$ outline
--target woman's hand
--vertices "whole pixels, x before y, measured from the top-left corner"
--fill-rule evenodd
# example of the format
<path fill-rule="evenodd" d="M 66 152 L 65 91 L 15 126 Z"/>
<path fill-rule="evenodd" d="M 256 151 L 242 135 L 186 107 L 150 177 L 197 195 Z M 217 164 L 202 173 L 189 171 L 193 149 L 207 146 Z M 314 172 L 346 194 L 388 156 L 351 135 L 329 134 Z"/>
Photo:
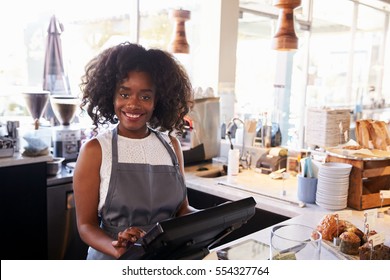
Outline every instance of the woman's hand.
<path fill-rule="evenodd" d="M 144 236 L 146 232 L 139 228 L 135 227 L 130 227 L 123 231 L 118 233 L 118 240 L 112 241 L 112 245 L 117 248 L 122 247 L 126 248 L 131 244 L 135 243 L 138 239 Z"/>

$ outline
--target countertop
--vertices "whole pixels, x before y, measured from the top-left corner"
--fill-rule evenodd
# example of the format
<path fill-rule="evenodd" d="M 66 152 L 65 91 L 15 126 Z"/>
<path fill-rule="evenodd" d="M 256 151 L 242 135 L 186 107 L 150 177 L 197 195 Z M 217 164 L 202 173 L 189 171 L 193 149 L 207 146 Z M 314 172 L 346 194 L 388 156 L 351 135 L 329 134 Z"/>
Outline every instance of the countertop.
<path fill-rule="evenodd" d="M 51 154 L 43 156 L 32 157 L 28 157 L 24 156 L 20 153 L 13 153 L 15 154 L 11 157 L 0 158 L 0 167 L 8 167 L 21 165 L 37 163 L 50 161 L 54 158 Z M 63 164 L 62 169 L 60 173 L 56 175 L 47 177 L 47 186 L 51 186 L 56 185 L 68 183 L 72 182 L 73 172 L 65 167 L 65 164 Z"/>
<path fill-rule="evenodd" d="M 315 204 L 304 204 L 300 203 L 297 197 L 297 177 L 291 176 L 286 180 L 278 179 L 271 179 L 269 175 L 261 174 L 253 170 L 243 170 L 240 174 L 231 180 L 227 176 L 212 178 L 199 177 L 198 167 L 204 167 L 210 170 L 217 170 L 222 168 L 221 164 L 217 163 L 204 163 L 204 164 L 185 167 L 187 187 L 231 200 L 236 200 L 251 196 L 255 199 L 257 203 L 256 207 L 268 211 L 289 217 L 289 219 L 281 223 L 296 223 L 316 227 L 323 217 L 327 214 L 337 212 L 332 210 L 325 209 Z M 385 244 L 390 246 L 390 215 L 385 214 L 383 218 L 376 218 L 370 228 L 385 234 Z M 259 231 L 224 245 L 229 246 L 250 239 L 254 239 L 262 242 L 268 244 L 271 227 Z M 347 210 L 348 216 L 347 220 L 362 230 L 363 230 L 365 211 L 359 211 L 347 208 L 339 211 Z M 326 249 L 327 245 L 326 243 L 321 253 L 321 259 L 340 259 Z M 385 207 L 381 210 L 386 210 L 390 207 Z M 282 194 L 284 189 L 285 195 Z"/>
<path fill-rule="evenodd" d="M 8 157 L 0 158 L 0 167 L 5 167 L 19 165 L 36 163 L 50 161 L 52 160 L 53 156 L 49 154 L 49 155 L 42 156 L 32 157 L 23 156 L 21 153 L 17 152 L 16 151 L 12 157 Z"/>
<path fill-rule="evenodd" d="M 53 176 L 48 176 L 47 179 L 47 185 L 48 187 L 71 183 L 73 182 L 73 169 L 70 169 L 66 167 L 66 164 L 64 164 L 63 163 L 61 172 Z"/>

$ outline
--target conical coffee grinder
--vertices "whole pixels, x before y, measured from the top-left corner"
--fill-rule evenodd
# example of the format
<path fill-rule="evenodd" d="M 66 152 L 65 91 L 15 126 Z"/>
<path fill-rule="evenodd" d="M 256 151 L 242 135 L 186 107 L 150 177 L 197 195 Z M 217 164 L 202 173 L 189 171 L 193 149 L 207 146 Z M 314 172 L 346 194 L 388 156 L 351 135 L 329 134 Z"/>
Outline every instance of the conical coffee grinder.
<path fill-rule="evenodd" d="M 33 122 L 31 125 L 26 125 L 21 127 L 17 130 L 18 138 L 20 146 L 25 148 L 30 146 L 26 141 L 26 137 L 38 139 L 44 143 L 39 147 L 47 146 L 48 150 L 50 150 L 52 143 L 51 127 L 47 126 L 44 122 L 41 122 L 43 114 L 47 106 L 49 99 L 50 91 L 41 91 L 23 92 L 22 91 L 22 95 L 25 101 L 27 110 L 28 110 L 32 118 Z"/>
<path fill-rule="evenodd" d="M 81 132 L 80 127 L 76 124 L 72 122 L 75 116 L 76 111 L 79 104 L 79 100 L 76 96 L 62 95 L 50 95 L 50 102 L 54 113 L 61 125 L 53 127 L 53 155 L 56 157 L 63 157 L 67 161 L 71 161 L 77 159 L 81 142 Z"/>
<path fill-rule="evenodd" d="M 49 97 L 49 92 L 47 91 L 41 91 L 39 92 L 28 92 L 22 93 L 26 103 L 27 107 L 28 110 L 33 119 L 35 127 L 35 129 L 39 129 L 39 121 L 42 116 L 45 109 L 48 103 Z"/>

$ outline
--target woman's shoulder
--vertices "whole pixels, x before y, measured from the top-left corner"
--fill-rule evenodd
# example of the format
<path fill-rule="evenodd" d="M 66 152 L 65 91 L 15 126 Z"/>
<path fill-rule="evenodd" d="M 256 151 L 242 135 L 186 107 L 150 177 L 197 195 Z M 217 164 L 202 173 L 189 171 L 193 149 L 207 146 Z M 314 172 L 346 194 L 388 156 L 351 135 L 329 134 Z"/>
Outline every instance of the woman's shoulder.
<path fill-rule="evenodd" d="M 179 142 L 177 138 L 175 137 L 177 136 L 175 136 L 171 134 L 171 136 L 167 131 L 161 132 L 163 131 L 153 130 L 160 135 L 163 139 L 164 140 L 165 140 L 171 147 L 173 143 L 178 142 Z"/>
<path fill-rule="evenodd" d="M 103 129 L 99 130 L 98 134 L 96 136 L 97 139 L 110 138 L 112 137 L 112 129 L 110 129 L 106 128 L 108 129 Z"/>
<path fill-rule="evenodd" d="M 104 131 L 99 131 L 99 133 L 95 136 L 84 143 L 82 144 L 81 148 L 90 152 L 100 152 L 106 148 L 107 146 L 111 145 L 112 134 L 112 130 L 102 130 Z"/>
<path fill-rule="evenodd" d="M 181 143 L 178 138 L 174 133 L 169 134 L 168 132 L 162 132 L 160 131 L 158 132 L 162 137 L 169 145 L 175 152 L 176 153 L 180 153 L 182 152 Z"/>
<path fill-rule="evenodd" d="M 95 137 L 83 143 L 80 149 L 80 154 L 86 154 L 91 155 L 102 152 L 101 151 L 101 146 L 99 142 L 96 137 Z"/>
<path fill-rule="evenodd" d="M 112 131 L 111 129 L 107 129 L 105 130 L 99 131 L 99 132 L 96 137 L 97 141 L 103 146 L 106 146 L 108 143 L 109 145 L 111 144 L 112 136 Z"/>

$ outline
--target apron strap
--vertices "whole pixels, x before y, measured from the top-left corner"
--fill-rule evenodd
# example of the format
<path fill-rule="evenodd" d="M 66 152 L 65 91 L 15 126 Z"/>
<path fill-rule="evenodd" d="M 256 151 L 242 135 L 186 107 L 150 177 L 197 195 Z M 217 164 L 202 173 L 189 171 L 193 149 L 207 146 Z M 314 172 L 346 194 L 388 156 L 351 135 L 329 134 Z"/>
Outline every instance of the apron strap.
<path fill-rule="evenodd" d="M 175 152 L 174 151 L 163 137 L 160 132 L 157 131 L 153 129 L 149 129 L 156 134 L 157 138 L 161 141 L 168 151 L 172 159 L 173 166 L 178 167 L 179 165 L 177 156 Z"/>

